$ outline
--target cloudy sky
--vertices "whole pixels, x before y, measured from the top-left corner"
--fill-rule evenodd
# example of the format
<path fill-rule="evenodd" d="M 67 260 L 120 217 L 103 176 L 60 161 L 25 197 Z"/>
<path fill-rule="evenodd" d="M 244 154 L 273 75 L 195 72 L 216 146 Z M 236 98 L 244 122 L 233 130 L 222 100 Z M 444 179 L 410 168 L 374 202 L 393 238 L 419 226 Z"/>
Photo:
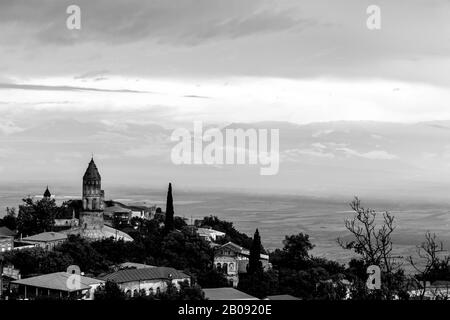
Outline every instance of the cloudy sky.
<path fill-rule="evenodd" d="M 165 128 L 192 126 L 192 120 L 202 120 L 213 125 L 237 122 L 281 121 L 303 124 L 314 122 L 345 120 L 366 120 L 410 123 L 414 122 L 450 119 L 450 23 L 448 17 L 450 1 L 438 0 L 379 1 L 349 0 L 340 1 L 256 0 L 165 0 L 135 1 L 104 0 L 52 1 L 1 0 L 0 5 L 0 137 L 0 169 L 6 179 L 17 179 L 13 172 L 27 164 L 34 169 L 24 169 L 23 176 L 50 179 L 42 166 L 51 162 L 52 166 L 65 167 L 58 172 L 62 175 L 69 175 L 76 156 L 78 166 L 74 172 L 84 167 L 86 155 L 95 152 L 105 160 L 105 170 L 117 170 L 107 159 L 122 156 L 141 159 L 165 152 L 160 140 L 145 135 L 145 126 L 157 124 Z M 66 7 L 76 3 L 81 9 L 81 30 L 67 30 L 66 25 Z M 368 30 L 366 8 L 373 3 L 381 7 L 381 30 Z M 77 136 L 72 121 L 77 121 L 85 131 L 83 124 L 88 123 L 99 130 L 83 146 L 81 139 L 89 139 L 86 135 Z M 391 160 L 397 159 L 385 150 L 355 150 L 356 154 L 384 155 Z M 121 140 L 116 137 L 139 140 L 111 150 L 104 146 Z M 81 145 L 71 144 L 70 152 L 61 148 L 61 143 L 70 144 L 75 141 Z M 31 131 L 37 137 L 47 137 L 46 142 L 38 139 L 31 141 Z M 36 144 L 42 144 L 42 155 L 34 149 Z M 162 181 L 170 169 L 160 171 Z M 129 127 L 142 128 L 130 134 Z"/>

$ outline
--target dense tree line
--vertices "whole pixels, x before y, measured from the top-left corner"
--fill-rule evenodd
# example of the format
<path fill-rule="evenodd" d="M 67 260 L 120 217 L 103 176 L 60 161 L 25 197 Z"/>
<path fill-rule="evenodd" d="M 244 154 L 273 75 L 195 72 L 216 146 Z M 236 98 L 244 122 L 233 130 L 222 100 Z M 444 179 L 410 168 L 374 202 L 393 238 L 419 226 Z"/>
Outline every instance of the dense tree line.
<path fill-rule="evenodd" d="M 309 254 L 314 247 L 308 235 L 302 233 L 286 236 L 282 248 L 269 253 L 272 269 L 264 270 L 259 260 L 260 254 L 265 252 L 258 229 L 252 238 L 234 228 L 233 223 L 221 220 L 214 216 L 205 217 L 199 225 L 227 233 L 221 243 L 231 241 L 250 250 L 248 273 L 240 275 L 239 289 L 260 298 L 276 294 L 289 294 L 304 299 L 317 299 L 338 300 L 346 298 L 357 299 L 409 299 L 408 290 L 418 286 L 425 290 L 425 283 L 440 280 L 450 280 L 450 259 L 436 235 L 427 232 L 424 240 L 417 248 L 418 257 L 408 257 L 407 261 L 414 267 L 416 274 L 406 275 L 400 261 L 406 261 L 394 254 L 392 236 L 396 228 L 394 217 L 388 212 L 380 213 L 372 209 L 363 207 L 358 198 L 349 204 L 355 214 L 344 223 L 350 235 L 349 241 L 337 240 L 340 246 L 354 252 L 354 258 L 345 266 L 327 259 L 315 257 Z M 112 266 L 128 261 L 160 266 L 170 266 L 184 271 L 192 276 L 193 283 L 205 288 L 229 286 L 223 274 L 213 268 L 214 249 L 179 217 L 174 216 L 173 203 L 167 205 L 166 215 L 159 214 L 154 219 L 148 220 L 133 218 L 130 225 L 120 225 L 121 230 L 133 236 L 134 242 L 115 241 L 111 238 L 98 241 L 88 241 L 77 236 L 69 236 L 68 240 L 50 251 L 36 248 L 5 253 L 5 259 L 20 269 L 23 277 L 61 271 L 73 264 L 77 264 L 86 275 L 95 276 L 112 271 Z M 63 208 L 57 206 L 52 199 L 33 200 L 25 198 L 17 215 L 14 209 L 8 209 L 6 216 L 0 220 L 0 225 L 29 235 L 52 229 L 53 219 Z M 381 289 L 367 290 L 367 268 L 372 264 L 381 268 Z M 198 297 L 196 288 L 185 288 L 173 295 L 144 297 L 148 299 L 171 299 L 180 294 Z M 173 202 L 171 185 L 169 185 L 168 201 Z M 424 291 L 419 298 L 424 298 Z"/>

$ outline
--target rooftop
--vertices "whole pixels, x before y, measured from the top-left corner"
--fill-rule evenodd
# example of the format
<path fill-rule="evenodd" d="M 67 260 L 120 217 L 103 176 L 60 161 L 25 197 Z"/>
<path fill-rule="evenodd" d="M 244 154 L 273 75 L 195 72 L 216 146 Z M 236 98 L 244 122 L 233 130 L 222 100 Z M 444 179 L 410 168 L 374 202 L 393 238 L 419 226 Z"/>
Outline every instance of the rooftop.
<path fill-rule="evenodd" d="M 260 300 L 257 298 L 252 296 L 245 293 L 234 288 L 228 287 L 224 287 L 222 288 L 217 288 L 203 289 L 205 296 L 208 300 Z"/>
<path fill-rule="evenodd" d="M 221 248 L 227 247 L 233 251 L 237 252 L 240 254 L 248 256 L 250 255 L 250 251 L 232 242 L 229 242 L 221 246 Z M 269 256 L 266 254 L 260 254 L 260 259 L 267 260 L 269 260 Z"/>
<path fill-rule="evenodd" d="M 104 211 L 105 214 L 114 213 L 131 213 L 131 210 L 115 204 L 116 205 L 110 206 L 105 208 Z"/>
<path fill-rule="evenodd" d="M 124 263 L 119 264 L 119 268 L 122 269 L 135 269 L 150 268 L 154 268 L 155 266 L 143 264 L 141 263 L 128 262 L 124 262 Z"/>
<path fill-rule="evenodd" d="M 12 283 L 16 284 L 29 286 L 48 289 L 70 292 L 88 289 L 90 288 L 90 285 L 97 284 L 105 282 L 104 281 L 92 278 L 81 276 L 81 285 L 79 289 L 70 289 L 67 285 L 67 281 L 72 274 L 65 272 L 57 272 L 55 273 L 47 274 L 39 276 L 27 278 L 19 280 L 13 281 Z"/>
<path fill-rule="evenodd" d="M 61 231 L 63 233 L 69 235 L 79 235 L 83 237 L 95 240 L 113 238 L 119 240 L 121 239 L 125 241 L 133 241 L 133 238 L 124 232 L 105 225 L 100 229 L 86 229 L 79 227 Z"/>
<path fill-rule="evenodd" d="M 28 241 L 47 242 L 63 240 L 67 239 L 67 235 L 62 233 L 54 232 L 46 232 L 38 234 L 28 237 L 21 239 L 24 241 Z"/>
<path fill-rule="evenodd" d="M 13 237 L 17 234 L 16 233 L 8 228 L 3 226 L 4 227 L 0 227 L 0 236 Z"/>
<path fill-rule="evenodd" d="M 208 235 L 206 236 L 212 235 L 221 236 L 225 236 L 225 233 L 220 231 L 215 230 L 211 228 L 197 228 L 197 232 L 201 235 Z"/>
<path fill-rule="evenodd" d="M 267 296 L 267 299 L 270 300 L 302 300 L 298 298 L 287 294 L 283 294 L 281 295 L 275 295 Z"/>
<path fill-rule="evenodd" d="M 170 278 L 169 276 L 170 274 L 172 279 L 182 279 L 189 278 L 189 275 L 185 274 L 185 273 L 170 267 L 154 267 L 152 268 L 126 269 L 115 272 L 101 277 L 105 281 L 109 280 L 113 281 L 117 283 L 124 283 L 129 282 L 151 280 L 162 279 L 169 280 Z"/>

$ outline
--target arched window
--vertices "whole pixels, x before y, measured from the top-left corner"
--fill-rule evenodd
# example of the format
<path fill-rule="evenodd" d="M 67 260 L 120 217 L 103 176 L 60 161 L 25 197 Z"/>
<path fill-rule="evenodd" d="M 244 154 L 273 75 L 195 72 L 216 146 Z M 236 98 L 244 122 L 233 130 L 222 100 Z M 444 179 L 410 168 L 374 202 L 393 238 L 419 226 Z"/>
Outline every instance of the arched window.
<path fill-rule="evenodd" d="M 92 209 L 94 210 L 98 209 L 97 206 L 97 200 L 95 197 L 92 201 Z"/>
<path fill-rule="evenodd" d="M 160 288 L 161 287 L 157 287 L 156 293 L 159 294 L 161 293 Z"/>
<path fill-rule="evenodd" d="M 228 264 L 226 263 L 224 263 L 222 269 L 224 274 L 228 274 Z"/>
<path fill-rule="evenodd" d="M 217 263 L 216 267 L 218 272 L 221 272 L 222 270 L 221 263 Z"/>

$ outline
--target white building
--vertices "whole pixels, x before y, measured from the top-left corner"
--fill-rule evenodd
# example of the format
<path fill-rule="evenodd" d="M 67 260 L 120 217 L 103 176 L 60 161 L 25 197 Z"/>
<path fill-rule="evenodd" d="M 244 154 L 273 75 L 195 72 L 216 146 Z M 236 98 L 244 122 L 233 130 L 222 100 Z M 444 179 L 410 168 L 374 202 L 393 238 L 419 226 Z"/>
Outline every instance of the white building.
<path fill-rule="evenodd" d="M 234 287 L 237 287 L 239 280 L 239 273 L 247 273 L 247 269 L 249 261 L 250 251 L 238 245 L 231 242 L 229 242 L 217 248 L 214 257 L 214 265 L 217 270 L 225 274 L 227 278 Z M 261 253 L 260 258 L 264 270 L 268 270 L 271 266 L 269 262 L 269 256 Z"/>

